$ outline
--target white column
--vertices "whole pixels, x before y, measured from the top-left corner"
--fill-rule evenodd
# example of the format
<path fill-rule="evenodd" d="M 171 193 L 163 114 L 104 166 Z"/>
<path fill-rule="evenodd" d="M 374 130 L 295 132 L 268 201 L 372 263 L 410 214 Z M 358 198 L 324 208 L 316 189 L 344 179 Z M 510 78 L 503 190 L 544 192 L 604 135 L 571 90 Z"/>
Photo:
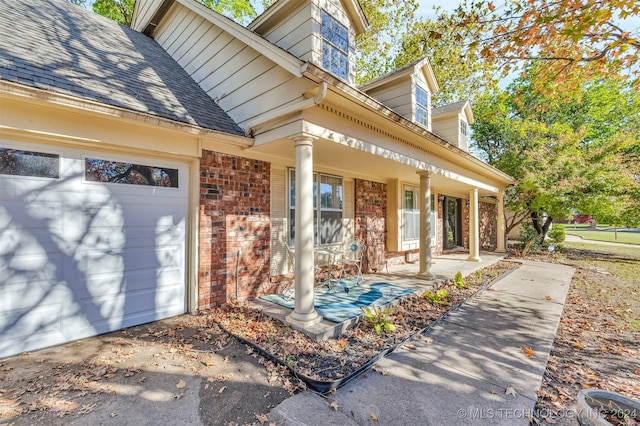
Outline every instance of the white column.
<path fill-rule="evenodd" d="M 496 252 L 503 253 L 506 251 L 505 246 L 505 229 L 504 206 L 504 191 L 500 191 L 497 197 L 497 243 Z"/>
<path fill-rule="evenodd" d="M 301 136 L 295 139 L 296 157 L 295 180 L 295 234 L 294 238 L 295 260 L 294 264 L 295 282 L 294 311 L 286 319 L 290 324 L 304 328 L 323 320 L 314 309 L 314 240 L 313 187 L 313 140 L 306 136 Z"/>
<path fill-rule="evenodd" d="M 468 260 L 473 261 L 480 261 L 479 250 L 479 223 L 478 200 L 478 189 L 476 187 L 470 191 L 469 214 L 469 255 Z"/>
<path fill-rule="evenodd" d="M 420 229 L 419 233 L 420 237 L 419 266 L 418 276 L 427 279 L 431 279 L 435 278 L 431 271 L 432 249 L 431 244 L 431 198 L 430 177 L 429 172 L 418 172 L 420 179 L 420 194 L 419 201 Z"/>

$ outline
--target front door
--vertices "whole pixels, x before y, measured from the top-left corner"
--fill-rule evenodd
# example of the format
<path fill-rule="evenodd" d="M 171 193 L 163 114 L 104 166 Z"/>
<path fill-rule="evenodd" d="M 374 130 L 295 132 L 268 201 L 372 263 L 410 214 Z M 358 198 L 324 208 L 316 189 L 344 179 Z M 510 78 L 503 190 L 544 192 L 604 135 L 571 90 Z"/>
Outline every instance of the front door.
<path fill-rule="evenodd" d="M 443 214 L 444 248 L 447 249 L 451 249 L 462 245 L 461 234 L 461 223 L 460 219 L 461 215 L 461 201 L 459 198 L 445 197 L 444 202 Z"/>

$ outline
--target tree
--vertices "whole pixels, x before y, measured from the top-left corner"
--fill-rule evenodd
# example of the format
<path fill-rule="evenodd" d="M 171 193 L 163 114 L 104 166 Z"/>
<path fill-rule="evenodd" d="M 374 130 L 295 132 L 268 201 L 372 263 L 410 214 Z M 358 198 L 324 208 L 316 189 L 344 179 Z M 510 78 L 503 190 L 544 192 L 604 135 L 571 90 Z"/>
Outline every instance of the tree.
<path fill-rule="evenodd" d="M 557 90 L 552 90 L 546 95 L 534 90 L 535 83 L 545 64 L 536 64 L 504 91 L 496 91 L 481 98 L 474 111 L 476 122 L 473 126 L 473 145 L 489 163 L 513 176 L 518 181 L 505 194 L 506 208 L 514 215 L 506 219 L 507 232 L 529 218 L 542 240 L 554 218 L 565 218 L 576 212 L 611 218 L 613 213 L 629 221 L 638 212 L 640 184 L 638 147 L 640 143 L 638 116 L 640 109 L 640 96 L 630 83 L 611 80 L 593 83 L 584 87 L 577 97 L 566 97 Z"/>
<path fill-rule="evenodd" d="M 560 90 L 579 90 L 581 84 L 599 78 L 627 78 L 634 81 L 636 88 L 640 87 L 638 60 L 640 56 L 640 26 L 629 25 L 629 21 L 640 16 L 640 3 L 635 0 L 507 0 L 503 6 L 497 8 L 493 0 L 471 0 L 462 4 L 456 11 L 457 26 L 464 27 L 482 25 L 485 30 L 485 36 L 467 45 L 470 51 L 479 53 L 486 59 L 502 61 L 505 74 L 532 61 L 546 62 L 533 85 L 537 90 L 549 90 L 546 81 L 557 81 Z"/>
<path fill-rule="evenodd" d="M 133 15 L 135 0 L 95 0 L 92 7 L 94 12 L 110 19 L 124 26 L 130 26 Z"/>

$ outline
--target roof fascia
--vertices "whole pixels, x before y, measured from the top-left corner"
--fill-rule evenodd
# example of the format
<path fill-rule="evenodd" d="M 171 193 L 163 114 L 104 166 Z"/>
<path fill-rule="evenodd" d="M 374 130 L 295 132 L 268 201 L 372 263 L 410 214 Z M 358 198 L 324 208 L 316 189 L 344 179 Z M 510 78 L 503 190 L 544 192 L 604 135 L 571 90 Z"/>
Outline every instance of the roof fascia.
<path fill-rule="evenodd" d="M 515 182 L 514 178 L 507 174 L 475 157 L 467 152 L 453 145 L 444 139 L 429 131 L 425 128 L 403 117 L 365 93 L 352 87 L 333 76 L 313 65 L 309 64 L 305 70 L 310 74 L 309 78 L 314 81 L 325 81 L 332 86 L 328 93 L 333 92 L 348 99 L 364 108 L 366 108 L 387 120 L 392 125 L 398 125 L 423 138 L 442 149 L 452 151 L 456 154 L 465 162 L 477 170 L 483 170 L 485 174 L 492 176 L 504 183 L 511 183 Z"/>
<path fill-rule="evenodd" d="M 297 77 L 301 77 L 303 73 L 301 69 L 304 64 L 301 60 L 265 39 L 256 33 L 248 29 L 228 18 L 208 8 L 197 1 L 189 0 L 175 0 L 180 4 L 209 21 L 242 42 L 256 50 L 281 67 Z"/>
<path fill-rule="evenodd" d="M 425 57 L 417 66 L 420 68 L 429 86 L 430 92 L 433 94 L 439 92 L 439 86 L 429 60 Z"/>
<path fill-rule="evenodd" d="M 23 101 L 51 103 L 70 110 L 82 110 L 88 112 L 117 117 L 124 120 L 128 120 L 151 126 L 161 127 L 198 136 L 217 139 L 236 146 L 247 147 L 252 145 L 254 139 L 244 136 L 235 135 L 190 124 L 175 121 L 149 114 L 134 111 L 72 96 L 57 93 L 47 90 L 39 89 L 24 85 L 0 80 L 0 97 L 18 99 Z"/>

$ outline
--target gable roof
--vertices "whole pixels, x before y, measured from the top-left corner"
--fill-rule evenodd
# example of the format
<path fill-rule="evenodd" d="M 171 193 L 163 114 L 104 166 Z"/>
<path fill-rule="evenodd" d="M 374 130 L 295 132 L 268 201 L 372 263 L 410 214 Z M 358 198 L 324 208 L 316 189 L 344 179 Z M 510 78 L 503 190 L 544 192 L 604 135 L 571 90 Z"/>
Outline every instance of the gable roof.
<path fill-rule="evenodd" d="M 474 124 L 474 119 L 473 114 L 469 100 L 464 100 L 456 102 L 437 107 L 432 109 L 432 116 L 434 119 L 464 112 L 467 118 L 468 124 Z"/>
<path fill-rule="evenodd" d="M 44 90 L 80 98 L 225 133 L 244 136 L 244 132 L 153 39 L 85 9 L 62 0 L 53 0 L 34 2 L 30 0 L 0 0 L 0 27 L 4 35 L 0 38 L 0 79 Z"/>
<path fill-rule="evenodd" d="M 359 86 L 358 89 L 365 92 L 369 91 L 375 88 L 414 74 L 420 72 L 424 75 L 426 81 L 429 86 L 429 90 L 433 94 L 439 91 L 439 87 L 433 70 L 427 57 L 420 59 L 367 82 Z"/>

